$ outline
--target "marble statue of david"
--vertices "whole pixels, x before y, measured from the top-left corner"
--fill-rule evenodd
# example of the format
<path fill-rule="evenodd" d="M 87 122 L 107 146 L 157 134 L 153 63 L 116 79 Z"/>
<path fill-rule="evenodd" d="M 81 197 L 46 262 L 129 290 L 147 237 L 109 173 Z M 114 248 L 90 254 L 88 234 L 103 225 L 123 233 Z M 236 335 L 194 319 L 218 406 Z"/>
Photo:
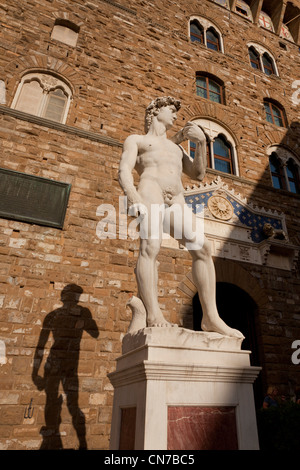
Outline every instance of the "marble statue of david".
<path fill-rule="evenodd" d="M 192 258 L 192 274 L 197 289 L 203 312 L 203 317 L 201 326 L 203 331 L 216 332 L 227 336 L 244 337 L 239 331 L 231 328 L 221 319 L 218 313 L 216 303 L 216 287 L 215 270 L 209 244 L 205 236 L 199 241 L 191 228 L 196 225 L 195 216 L 185 203 L 184 190 L 181 179 L 183 173 L 195 180 L 201 180 L 205 177 L 206 165 L 206 138 L 199 126 L 192 122 L 188 122 L 176 135 L 168 139 L 167 131 L 172 128 L 173 124 L 177 117 L 177 113 L 180 108 L 180 102 L 172 97 L 160 97 L 151 102 L 146 111 L 146 135 L 131 135 L 125 139 L 119 169 L 119 181 L 124 193 L 127 197 L 129 206 L 134 207 L 134 216 L 141 215 L 147 219 L 147 236 L 140 239 L 140 249 L 136 269 L 136 273 L 138 288 L 138 294 L 146 310 L 146 323 L 147 327 L 158 326 L 172 326 L 165 319 L 159 307 L 157 291 L 158 278 L 157 259 L 161 245 L 164 226 L 168 226 L 172 234 L 181 228 L 182 238 L 180 242 L 188 248 Z M 196 143 L 195 157 L 193 161 L 179 144 L 185 140 L 190 140 Z M 139 176 L 139 185 L 135 187 L 132 173 L 135 168 Z M 187 227 L 185 213 L 191 216 L 195 223 Z M 159 205 L 166 209 L 158 216 L 155 209 Z M 155 230 L 155 234 L 150 232 Z"/>

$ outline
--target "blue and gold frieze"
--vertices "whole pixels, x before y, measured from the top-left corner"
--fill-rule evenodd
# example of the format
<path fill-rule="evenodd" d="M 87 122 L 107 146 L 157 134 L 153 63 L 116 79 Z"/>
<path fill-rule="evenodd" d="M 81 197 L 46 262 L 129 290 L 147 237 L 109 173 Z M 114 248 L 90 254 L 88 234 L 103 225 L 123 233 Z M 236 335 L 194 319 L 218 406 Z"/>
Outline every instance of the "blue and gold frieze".
<path fill-rule="evenodd" d="M 242 225 L 251 228 L 251 238 L 254 243 L 259 243 L 267 238 L 263 231 L 265 224 L 269 224 L 276 230 L 284 230 L 282 218 L 275 217 L 270 214 L 259 213 L 254 211 L 248 206 L 235 199 L 231 196 L 225 195 L 226 198 L 230 203 L 233 209 L 233 213 Z M 206 209 L 207 208 L 209 199 L 215 194 L 215 190 L 211 191 L 203 192 L 196 194 L 186 195 L 185 200 L 187 204 L 191 206 L 194 213 L 200 212 L 203 210 L 202 203 Z"/>

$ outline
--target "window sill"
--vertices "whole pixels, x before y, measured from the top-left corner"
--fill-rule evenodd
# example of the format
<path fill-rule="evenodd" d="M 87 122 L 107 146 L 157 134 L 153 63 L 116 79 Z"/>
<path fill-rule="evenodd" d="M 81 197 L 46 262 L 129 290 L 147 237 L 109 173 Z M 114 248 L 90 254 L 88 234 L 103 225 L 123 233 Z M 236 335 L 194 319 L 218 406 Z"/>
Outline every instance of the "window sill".
<path fill-rule="evenodd" d="M 289 130 L 290 126 L 289 125 L 283 126 L 279 126 L 273 123 L 266 120 L 264 121 L 265 127 L 266 130 L 268 125 L 269 127 L 270 125 L 270 129 L 268 130 L 272 131 L 277 130 L 281 132 L 285 132 Z"/>
<path fill-rule="evenodd" d="M 256 69 L 250 66 L 251 70 L 253 74 L 257 75 L 259 78 L 266 79 L 270 79 L 275 80 L 282 81 L 281 77 L 279 75 L 275 74 L 268 75 L 264 72 L 262 70 Z"/>
<path fill-rule="evenodd" d="M 3 105 L 0 105 L 0 114 L 6 115 L 41 126 L 46 127 L 70 134 L 75 135 L 79 137 L 84 138 L 102 143 L 111 146 L 122 147 L 122 143 L 115 139 L 94 132 L 88 131 L 78 128 L 43 118 L 20 111 L 13 109 Z"/>

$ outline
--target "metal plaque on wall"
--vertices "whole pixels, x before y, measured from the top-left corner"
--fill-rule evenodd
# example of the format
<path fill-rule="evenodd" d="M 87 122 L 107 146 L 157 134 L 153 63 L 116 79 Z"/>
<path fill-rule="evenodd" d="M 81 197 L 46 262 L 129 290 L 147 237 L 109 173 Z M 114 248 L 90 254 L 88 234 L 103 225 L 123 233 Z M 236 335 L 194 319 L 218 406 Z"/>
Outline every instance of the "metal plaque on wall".
<path fill-rule="evenodd" d="M 59 228 L 63 227 L 71 186 L 70 184 L 22 173 L 11 170 L 0 168 L 0 217 L 42 225 Z"/>

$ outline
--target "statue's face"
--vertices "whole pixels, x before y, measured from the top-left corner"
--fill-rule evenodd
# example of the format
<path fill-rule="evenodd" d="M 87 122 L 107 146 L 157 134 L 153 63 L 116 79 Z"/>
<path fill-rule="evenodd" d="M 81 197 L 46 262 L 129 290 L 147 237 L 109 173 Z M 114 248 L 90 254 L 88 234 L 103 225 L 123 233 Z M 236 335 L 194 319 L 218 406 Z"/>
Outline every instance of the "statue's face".
<path fill-rule="evenodd" d="M 174 122 L 177 118 L 176 110 L 175 106 L 169 105 L 171 106 L 166 106 L 161 108 L 157 116 L 157 120 L 165 125 L 166 129 L 168 129 L 172 127 Z"/>

